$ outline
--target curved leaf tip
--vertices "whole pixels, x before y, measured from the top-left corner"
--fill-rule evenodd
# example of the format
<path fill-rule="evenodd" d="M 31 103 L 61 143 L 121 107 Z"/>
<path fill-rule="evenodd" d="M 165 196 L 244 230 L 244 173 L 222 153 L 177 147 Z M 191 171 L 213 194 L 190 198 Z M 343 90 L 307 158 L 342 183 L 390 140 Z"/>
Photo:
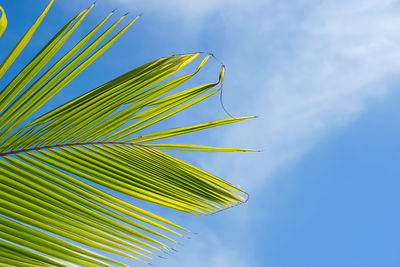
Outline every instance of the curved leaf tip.
<path fill-rule="evenodd" d="M 0 79 L 15 60 L 17 58 L 24 48 L 28 43 L 35 31 L 42 21 L 53 3 L 54 0 L 51 0 L 51 1 L 36 21 L 17 43 L 10 53 L 1 64 L 0 67 Z M 5 13 L 3 9 L 2 10 L 2 16 L 0 19 L 1 20 L 0 24 L 3 25 L 3 17 L 5 17 Z M 3 30 L 3 26 L 0 26 L 0 37 L 1 35 Z M 5 21 L 6 23 L 6 18 Z"/>
<path fill-rule="evenodd" d="M 4 9 L 0 6 L 1 13 L 0 22 L 0 37 L 1 37 L 5 30 L 7 26 L 7 19 Z"/>

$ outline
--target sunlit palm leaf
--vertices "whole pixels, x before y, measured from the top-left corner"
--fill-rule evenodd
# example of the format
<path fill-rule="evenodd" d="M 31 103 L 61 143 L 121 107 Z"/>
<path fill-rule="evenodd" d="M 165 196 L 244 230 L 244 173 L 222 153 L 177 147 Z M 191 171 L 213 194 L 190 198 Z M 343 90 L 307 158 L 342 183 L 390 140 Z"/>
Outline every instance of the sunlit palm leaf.
<path fill-rule="evenodd" d="M 171 248 L 175 241 L 174 236 L 182 236 L 186 229 L 162 217 L 114 196 L 112 191 L 193 214 L 202 215 L 210 214 L 246 201 L 246 193 L 223 180 L 192 165 L 160 151 L 159 149 L 217 152 L 244 151 L 254 150 L 189 144 L 146 144 L 153 141 L 252 118 L 248 117 L 229 118 L 198 124 L 142 134 L 137 133 L 217 93 L 223 81 L 224 69 L 222 65 L 218 81 L 175 92 L 172 91 L 198 73 L 209 60 L 210 55 L 199 53 L 175 55 L 158 59 L 138 67 L 47 113 L 32 119 L 36 111 L 94 61 L 134 23 L 136 17 L 114 35 L 110 32 L 120 23 L 124 16 L 99 33 L 100 29 L 112 13 L 99 22 L 93 29 L 51 66 L 47 67 L 47 63 L 52 59 L 93 7 L 93 5 L 72 18 L 5 87 L 0 93 L 0 260 L 1 266 L 107 266 L 124 264 L 93 251 L 95 249 L 142 261 L 153 256 L 160 256 Z M 21 39 L 0 66 L 0 77 L 4 74 L 26 45 L 51 6 L 52 0 L 39 18 Z M 179 71 L 200 56 L 205 56 L 192 73 L 177 75 Z M 0 35 L 4 32 L 7 22 L 2 8 Z"/>
<path fill-rule="evenodd" d="M 1 15 L 0 20 L 0 38 L 1 36 L 4 32 L 7 26 L 7 19 L 4 9 L 0 6 Z"/>

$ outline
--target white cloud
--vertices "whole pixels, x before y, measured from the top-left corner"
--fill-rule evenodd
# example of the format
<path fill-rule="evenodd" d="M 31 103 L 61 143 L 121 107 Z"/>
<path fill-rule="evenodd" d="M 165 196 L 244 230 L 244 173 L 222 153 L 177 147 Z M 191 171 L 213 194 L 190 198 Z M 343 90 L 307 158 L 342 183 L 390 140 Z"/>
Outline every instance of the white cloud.
<path fill-rule="evenodd" d="M 184 247 L 179 247 L 178 252 L 166 260 L 158 260 L 157 265 L 168 267 L 185 266 L 190 262 L 190 267 L 203 267 L 207 266 L 218 267 L 226 267 L 230 266 L 239 267 L 252 267 L 251 263 L 239 253 L 237 245 L 232 246 L 228 243 L 220 240 L 218 236 L 219 234 L 214 231 L 208 230 L 191 242 L 187 242 Z M 209 252 L 213 250 L 213 254 Z"/>
<path fill-rule="evenodd" d="M 214 24 L 225 23 L 227 27 L 232 26 L 232 22 L 237 25 L 255 22 L 255 18 L 248 18 L 254 14 L 256 10 L 265 10 L 269 1 L 265 1 L 225 0 L 174 0 L 166 1 L 150 0 L 146 1 L 132 0 L 115 0 L 121 7 L 131 11 L 142 13 L 148 17 L 161 19 L 165 23 L 171 23 L 171 27 L 176 31 L 182 31 L 188 37 L 202 37 L 197 35 L 209 24 Z"/>
<path fill-rule="evenodd" d="M 290 164 L 312 149 L 322 138 L 339 129 L 361 114 L 367 107 L 369 102 L 381 98 L 387 92 L 387 79 L 400 73 L 400 13 L 398 3 L 394 1 L 326 1 L 311 10 L 301 19 L 296 21 L 297 27 L 290 29 L 298 34 L 292 41 L 296 44 L 288 52 L 289 56 L 275 58 L 277 68 L 273 71 L 268 71 L 269 57 L 273 53 L 263 55 L 260 51 L 264 48 L 259 45 L 253 48 L 259 50 L 259 60 L 264 62 L 256 64 L 255 68 L 265 68 L 265 79 L 257 78 L 246 87 L 246 80 L 231 93 L 241 96 L 240 99 L 229 98 L 230 106 L 242 106 L 240 110 L 247 113 L 256 113 L 260 118 L 241 127 L 227 128 L 219 143 L 226 145 L 238 144 L 245 147 L 262 148 L 266 151 L 261 154 L 217 154 L 202 161 L 202 167 L 215 171 L 223 177 L 227 177 L 256 194 L 265 188 L 274 172 Z M 251 77 L 252 72 L 259 74 L 259 70 L 250 67 L 255 62 L 246 62 L 245 57 L 235 60 L 250 69 L 234 69 L 230 77 Z M 234 219 L 243 220 L 250 225 L 257 222 L 252 217 L 261 212 L 269 212 L 254 204 L 252 209 Z M 226 57 L 236 57 L 238 48 L 245 49 L 244 42 L 239 40 L 237 44 L 229 48 Z M 255 35 L 253 40 L 264 44 L 274 37 L 270 34 L 263 39 Z M 224 247 L 214 247 L 208 253 L 217 254 Z M 249 243 L 247 243 L 237 252 L 248 250 Z M 259 87 L 258 91 L 242 91 L 251 89 Z M 227 223 L 232 222 L 232 217 L 226 217 Z M 251 37 L 250 33 L 245 33 L 246 38 Z M 250 261 L 248 255 L 241 256 Z M 249 39 L 246 43 L 256 44 Z M 268 24 L 264 20 L 259 24 Z"/>
<path fill-rule="evenodd" d="M 220 136 L 220 145 L 233 145 L 265 149 L 263 154 L 221 154 L 205 157 L 201 163 L 203 167 L 231 180 L 256 193 L 267 183 L 274 172 L 298 159 L 317 144 L 326 136 L 342 127 L 361 114 L 367 107 L 369 102 L 384 96 L 387 90 L 387 79 L 400 73 L 400 6 L 396 0 L 314 1 L 305 1 L 301 4 L 259 1 L 246 2 L 237 0 L 197 1 L 172 0 L 167 2 L 152 1 L 142 2 L 131 0 L 119 0 L 122 4 L 167 16 L 172 12 L 181 16 L 188 25 L 198 24 L 200 29 L 206 21 L 217 14 L 224 26 L 221 32 L 226 40 L 222 57 L 229 60 L 225 99 L 234 114 L 242 113 L 260 115 L 259 119 L 243 123 L 243 127 L 227 127 Z M 215 267 L 244 266 L 251 261 L 246 253 L 252 247 L 251 240 L 243 241 L 238 238 L 228 245 L 210 232 L 210 239 L 200 241 L 194 249 L 186 252 L 185 256 L 169 260 L 168 266 L 188 266 L 188 262 L 194 262 L 191 266 L 211 266 Z M 236 222 L 251 225 L 254 214 L 263 209 L 255 204 L 235 218 Z M 218 236 L 233 230 L 218 227 Z M 190 34 L 195 34 L 182 26 Z M 226 217 L 231 222 L 233 217 Z"/>
<path fill-rule="evenodd" d="M 143 9 L 144 12 L 148 11 L 153 13 L 157 13 L 163 17 L 167 17 L 172 12 L 188 19 L 193 20 L 210 17 L 216 13 L 224 12 L 228 9 L 239 6 L 243 8 L 244 6 L 253 4 L 249 2 L 241 0 L 214 0 L 192 1 L 179 0 L 161 1 L 151 0 L 147 1 L 129 0 L 117 0 L 120 4 L 131 7 L 133 6 L 139 9 Z"/>
<path fill-rule="evenodd" d="M 222 139 L 225 143 L 247 145 L 266 149 L 263 154 L 249 156 L 237 155 L 218 155 L 206 161 L 203 166 L 212 164 L 211 169 L 220 169 L 219 173 L 232 178 L 238 182 L 246 184 L 249 189 L 253 189 L 268 178 L 269 174 L 297 158 L 309 150 L 327 134 L 351 121 L 364 110 L 369 100 L 378 97 L 386 92 L 386 78 L 400 73 L 400 25 L 399 12 L 393 12 L 399 5 L 394 1 L 326 1 L 318 7 L 314 8 L 303 21 L 299 21 L 300 38 L 295 40 L 297 49 L 292 52 L 290 59 L 286 59 L 274 73 L 265 79 L 261 90 L 245 101 L 241 100 L 247 106 L 243 109 L 254 110 L 262 117 L 247 127 L 238 127 L 233 130 L 228 130 Z M 252 178 L 243 179 L 244 173 Z M 249 174 L 248 166 L 252 166 Z"/>

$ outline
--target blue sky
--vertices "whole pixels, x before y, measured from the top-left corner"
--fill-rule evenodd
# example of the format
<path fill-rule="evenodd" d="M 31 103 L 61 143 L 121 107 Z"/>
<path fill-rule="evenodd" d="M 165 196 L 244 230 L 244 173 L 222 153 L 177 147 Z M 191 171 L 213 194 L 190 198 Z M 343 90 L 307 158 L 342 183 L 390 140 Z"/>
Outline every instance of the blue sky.
<path fill-rule="evenodd" d="M 183 141 L 202 144 L 238 146 L 263 149 L 263 153 L 210 154 L 176 154 L 181 157 L 246 189 L 252 196 L 247 204 L 214 216 L 200 218 L 163 209 L 161 212 L 199 233 L 181 247 L 168 260 L 156 261 L 157 266 L 182 267 L 259 267 L 298 267 L 341 266 L 345 267 L 400 266 L 400 220 L 397 209 L 400 198 L 399 166 L 400 150 L 399 88 L 400 60 L 400 3 L 394 0 L 268 1 L 214 0 L 192 1 L 174 0 L 168 1 L 100 0 L 79 33 L 83 33 L 110 10 L 117 8 L 117 16 L 129 11 L 131 17 L 142 12 L 142 18 L 104 55 L 60 93 L 47 108 L 58 105 L 136 66 L 158 57 L 184 52 L 211 51 L 227 65 L 223 99 L 226 107 L 233 115 L 260 115 L 258 119 L 198 134 L 182 137 Z M 8 11 L 9 26 L 0 46 L 0 50 L 10 47 L 39 14 L 48 1 L 2 0 L 0 4 Z M 91 2 L 79 0 L 57 0 L 28 49 L 18 62 L 28 59 L 52 33 L 77 11 L 87 7 Z M 225 117 L 217 96 L 209 101 L 177 117 L 171 124 L 186 125 L 190 121 L 200 122 Z M 217 76 L 215 65 L 199 79 L 213 82 Z"/>

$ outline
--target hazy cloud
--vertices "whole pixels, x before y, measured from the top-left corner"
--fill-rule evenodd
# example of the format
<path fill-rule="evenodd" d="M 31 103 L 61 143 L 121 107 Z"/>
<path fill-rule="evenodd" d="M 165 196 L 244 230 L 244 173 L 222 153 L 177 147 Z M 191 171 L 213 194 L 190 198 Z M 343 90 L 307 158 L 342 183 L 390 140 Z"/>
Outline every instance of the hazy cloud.
<path fill-rule="evenodd" d="M 240 155 L 217 155 L 204 164 L 214 164 L 214 168 L 223 168 L 220 172 L 232 177 L 240 183 L 244 173 L 253 178 L 244 180 L 248 187 L 257 186 L 260 180 L 265 180 L 269 173 L 297 158 L 310 149 L 325 135 L 350 121 L 364 110 L 369 101 L 386 93 L 387 78 L 400 72 L 400 35 L 399 4 L 395 1 L 371 1 L 326 1 L 312 10 L 305 19 L 297 22 L 300 37 L 295 41 L 296 49 L 290 52 L 291 59 L 283 58 L 279 67 L 264 80 L 257 93 L 253 93 L 249 100 L 239 100 L 247 106 L 243 109 L 253 110 L 262 117 L 256 122 L 249 123 L 248 127 L 238 127 L 233 130 L 228 130 L 222 142 L 233 144 L 238 143 L 254 147 L 262 146 L 266 151 L 261 155 L 244 156 Z M 248 174 L 249 169 L 242 166 L 251 166 L 252 175 Z"/>
<path fill-rule="evenodd" d="M 400 74 L 400 6 L 398 1 L 390 0 L 323 1 L 283 2 L 225 0 L 209 1 L 193 1 L 173 0 L 165 2 L 153 1 L 118 0 L 121 4 L 168 17 L 171 13 L 181 18 L 187 25 L 173 24 L 173 27 L 181 27 L 190 35 L 201 34 L 201 29 L 209 26 L 209 20 L 217 18 L 223 28 L 218 32 L 223 36 L 224 44 L 219 54 L 229 62 L 226 86 L 230 90 L 225 95 L 225 102 L 238 114 L 260 114 L 259 119 L 243 123 L 243 127 L 226 128 L 220 136 L 219 145 L 235 145 L 264 149 L 264 153 L 254 154 L 221 154 L 204 157 L 199 165 L 231 180 L 256 194 L 266 184 L 274 172 L 298 159 L 317 144 L 322 138 L 339 129 L 361 114 L 370 102 L 385 95 L 391 76 Z M 196 247 L 175 259 L 171 259 L 164 266 L 186 266 L 195 259 L 192 267 L 201 266 L 225 267 L 230 266 L 255 266 L 247 253 L 252 249 L 252 238 L 244 241 L 240 238 L 252 231 L 245 231 L 227 245 L 224 238 L 227 228 L 214 226 L 221 241 L 206 226 L 203 235 L 207 235 L 206 240 L 200 240 Z M 233 216 L 236 224 L 245 224 L 250 230 L 255 211 L 260 212 L 261 208 L 254 204 L 240 214 L 225 217 L 231 223 Z M 197 25 L 194 32 L 188 25 Z"/>

